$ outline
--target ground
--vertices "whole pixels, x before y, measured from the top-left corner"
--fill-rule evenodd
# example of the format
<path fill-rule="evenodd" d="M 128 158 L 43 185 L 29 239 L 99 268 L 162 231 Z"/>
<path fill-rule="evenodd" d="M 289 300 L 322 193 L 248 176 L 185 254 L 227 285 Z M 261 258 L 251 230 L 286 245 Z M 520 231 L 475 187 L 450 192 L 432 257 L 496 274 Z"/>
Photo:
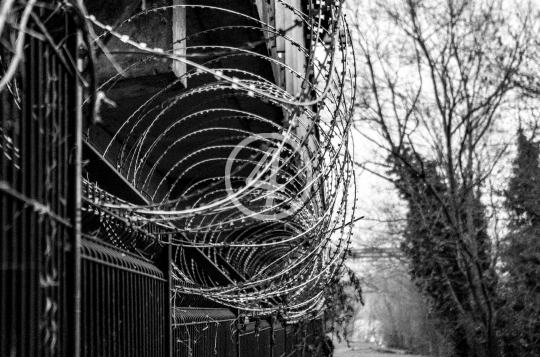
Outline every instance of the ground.
<path fill-rule="evenodd" d="M 351 347 L 348 347 L 345 343 L 335 344 L 334 357 L 387 357 L 391 356 L 402 357 L 421 357 L 423 356 L 411 355 L 407 354 L 403 351 L 391 349 L 385 349 L 381 348 L 374 344 L 364 343 L 351 343 Z"/>

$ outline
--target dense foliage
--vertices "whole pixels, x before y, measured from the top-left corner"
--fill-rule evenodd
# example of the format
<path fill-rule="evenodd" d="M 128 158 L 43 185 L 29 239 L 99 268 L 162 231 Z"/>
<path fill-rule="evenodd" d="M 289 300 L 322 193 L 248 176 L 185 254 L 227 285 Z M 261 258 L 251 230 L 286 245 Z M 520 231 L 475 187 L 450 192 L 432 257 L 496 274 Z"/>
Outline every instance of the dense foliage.
<path fill-rule="evenodd" d="M 538 196 L 540 192 L 540 149 L 538 144 L 527 138 L 522 130 L 519 130 L 517 141 L 517 154 L 514 161 L 512 174 L 505 196 L 505 203 L 510 215 L 510 231 L 506 238 L 505 247 L 503 254 L 505 284 L 500 287 L 505 297 L 503 313 L 504 328 L 502 332 L 504 338 L 506 354 L 518 356 L 540 356 L 540 322 L 537 317 L 540 313 L 540 242 L 538 238 L 540 234 L 540 206 L 538 202 Z"/>
<path fill-rule="evenodd" d="M 394 168 L 392 172 L 396 177 L 395 184 L 401 196 L 408 203 L 407 223 L 401 248 L 410 261 L 410 273 L 414 281 L 421 291 L 431 298 L 434 315 L 446 325 L 451 327 L 450 339 L 454 345 L 455 356 L 475 356 L 474 347 L 470 345 L 467 322 L 464 315 L 473 316 L 477 315 L 473 301 L 475 291 L 471 289 L 468 269 L 463 267 L 465 263 L 462 258 L 460 234 L 449 220 L 444 211 L 444 206 L 448 204 L 448 188 L 443 179 L 437 172 L 437 164 L 431 161 L 425 161 L 416 153 L 405 151 L 401 156 L 390 158 Z M 477 248 L 477 262 L 483 274 L 490 276 L 490 242 L 487 234 L 483 206 L 476 196 L 472 207 L 474 230 L 474 244 Z M 462 207 L 458 209 L 464 222 L 466 218 L 465 200 Z M 494 294 L 494 279 L 487 279 L 491 281 L 489 294 Z M 480 328 L 479 324 L 474 328 Z"/>
<path fill-rule="evenodd" d="M 540 210 L 536 203 L 540 192 L 540 169 L 538 163 L 538 147 L 521 136 L 512 179 L 508 188 L 506 211 L 500 204 L 500 186 L 508 169 L 506 159 L 512 145 L 516 112 L 523 121 L 536 120 L 539 89 L 538 78 L 540 19 L 537 1 L 462 0 L 442 1 L 413 0 L 359 2 L 353 7 L 358 52 L 361 97 L 357 105 L 359 112 L 355 127 L 374 154 L 358 160 L 358 166 L 375 175 L 392 181 L 408 209 L 404 217 L 403 232 L 389 232 L 404 240 L 402 250 L 409 261 L 411 277 L 424 295 L 431 300 L 431 307 L 437 319 L 447 326 L 454 349 L 448 356 L 494 357 L 531 355 L 540 356 L 538 319 L 540 264 L 538 236 L 540 232 Z M 510 230 L 505 242 L 501 241 L 505 233 L 509 210 L 511 218 Z M 500 264 L 500 248 L 504 248 L 504 264 Z"/>

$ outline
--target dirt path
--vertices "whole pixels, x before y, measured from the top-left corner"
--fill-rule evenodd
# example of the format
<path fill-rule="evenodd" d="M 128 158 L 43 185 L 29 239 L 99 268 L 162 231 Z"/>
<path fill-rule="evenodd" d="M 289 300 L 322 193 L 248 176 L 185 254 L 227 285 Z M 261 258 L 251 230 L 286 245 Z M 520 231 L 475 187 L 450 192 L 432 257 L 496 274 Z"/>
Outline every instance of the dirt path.
<path fill-rule="evenodd" d="M 391 356 L 400 357 L 423 357 L 419 356 L 407 354 L 403 351 L 395 350 L 389 350 L 385 351 L 379 348 L 375 345 L 366 343 L 352 343 L 350 348 L 344 343 L 342 344 L 335 344 L 334 357 L 387 357 Z"/>

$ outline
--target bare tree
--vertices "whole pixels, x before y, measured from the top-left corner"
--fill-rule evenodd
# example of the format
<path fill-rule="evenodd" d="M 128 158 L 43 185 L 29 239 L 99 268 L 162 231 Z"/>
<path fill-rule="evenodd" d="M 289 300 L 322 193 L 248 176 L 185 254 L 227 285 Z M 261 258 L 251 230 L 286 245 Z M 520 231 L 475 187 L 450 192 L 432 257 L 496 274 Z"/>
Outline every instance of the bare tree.
<path fill-rule="evenodd" d="M 464 0 L 431 1 L 427 0 L 394 0 L 357 5 L 353 12 L 360 66 L 360 101 L 357 106 L 360 116 L 355 128 L 378 149 L 379 159 L 363 165 L 365 169 L 393 180 L 388 169 L 406 168 L 415 181 L 421 181 L 436 204 L 430 209 L 438 210 L 455 248 L 454 258 L 461 273 L 465 278 L 466 296 L 460 299 L 449 278 L 443 274 L 442 283 L 448 285 L 453 308 L 460 313 L 456 322 L 465 332 L 471 356 L 501 356 L 501 348 L 497 335 L 497 304 L 494 286 L 494 259 L 490 259 L 488 269 L 484 266 L 485 254 L 492 258 L 491 252 L 475 238 L 486 229 L 486 220 L 478 218 L 478 203 L 490 177 L 507 151 L 508 144 L 501 138 L 516 99 L 516 74 L 523 66 L 538 31 L 538 24 L 531 3 L 519 4 L 494 0 L 468 1 Z M 428 175 L 428 165 L 440 177 L 440 185 Z"/>

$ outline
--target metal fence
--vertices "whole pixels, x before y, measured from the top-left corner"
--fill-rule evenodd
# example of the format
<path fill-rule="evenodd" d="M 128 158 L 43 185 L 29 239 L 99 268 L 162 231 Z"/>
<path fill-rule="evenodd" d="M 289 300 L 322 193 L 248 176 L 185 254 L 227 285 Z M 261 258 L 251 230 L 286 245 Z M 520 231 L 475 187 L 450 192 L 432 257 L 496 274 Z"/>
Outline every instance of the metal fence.
<path fill-rule="evenodd" d="M 292 357 L 325 356 L 328 352 L 324 345 L 324 338 L 320 319 L 288 326 L 283 326 L 274 318 L 254 318 L 250 320 L 244 316 L 239 317 L 231 310 L 223 308 L 175 308 L 173 314 L 173 355 L 178 357 L 183 356 L 201 357 L 206 356 L 245 357 Z"/>
<path fill-rule="evenodd" d="M 149 356 L 164 356 L 169 322 L 167 318 L 166 302 L 169 297 L 168 285 L 163 273 L 151 263 L 122 250 L 99 241 L 84 239 L 82 247 L 82 309 L 81 322 L 82 356 Z"/>
<path fill-rule="evenodd" d="M 171 293 L 171 247 L 157 246 L 147 255 L 136 255 L 139 246 L 131 243 L 137 233 L 118 239 L 117 247 L 104 241 L 103 232 L 114 232 L 116 221 L 87 205 L 83 211 L 80 206 L 81 186 L 80 182 L 81 87 L 78 83 L 76 66 L 78 49 L 77 30 L 70 14 L 57 7 L 50 10 L 45 7 L 35 11 L 29 26 L 32 35 L 26 36 L 25 56 L 16 76 L 0 94 L 0 357 L 23 356 L 231 356 L 310 356 L 321 352 L 315 335 L 321 336 L 317 321 L 284 327 L 273 319 L 262 318 L 248 322 L 235 310 L 213 307 L 216 303 L 198 296 Z M 12 54 L 7 46 L 0 46 L 1 72 Z M 79 213 L 83 215 L 85 237 L 81 240 L 77 226 Z M 171 307 L 172 300 L 177 305 L 193 305 L 199 307 Z"/>
<path fill-rule="evenodd" d="M 80 130 L 76 108 L 80 106 L 74 68 L 65 58 L 76 53 L 77 38 L 71 17 L 61 11 L 52 12 L 41 9 L 29 20 L 28 31 L 34 35 L 25 38 L 24 61 L 19 67 L 17 74 L 0 94 L 0 218 L 1 235 L 0 244 L 0 356 L 46 356 L 69 355 L 76 346 L 72 337 L 76 309 L 73 297 L 76 286 L 75 262 L 76 240 L 74 225 L 77 209 L 79 163 L 76 157 L 77 134 Z M 6 46 L 0 46 L 0 71 L 4 72 L 13 54 Z M 0 40 L 9 44 L 10 31 L 3 31 Z"/>
<path fill-rule="evenodd" d="M 249 323 L 244 328 L 239 331 L 239 342 L 238 347 L 240 356 L 272 356 L 272 329 L 270 325 L 267 321 L 259 319 Z"/>
<path fill-rule="evenodd" d="M 173 355 L 178 357 L 185 356 L 201 357 L 204 356 L 222 356 L 233 357 L 237 356 L 236 351 L 236 338 L 235 334 L 236 326 L 236 316 L 231 310 L 220 308 L 191 308 L 175 308 L 173 311 Z"/>

